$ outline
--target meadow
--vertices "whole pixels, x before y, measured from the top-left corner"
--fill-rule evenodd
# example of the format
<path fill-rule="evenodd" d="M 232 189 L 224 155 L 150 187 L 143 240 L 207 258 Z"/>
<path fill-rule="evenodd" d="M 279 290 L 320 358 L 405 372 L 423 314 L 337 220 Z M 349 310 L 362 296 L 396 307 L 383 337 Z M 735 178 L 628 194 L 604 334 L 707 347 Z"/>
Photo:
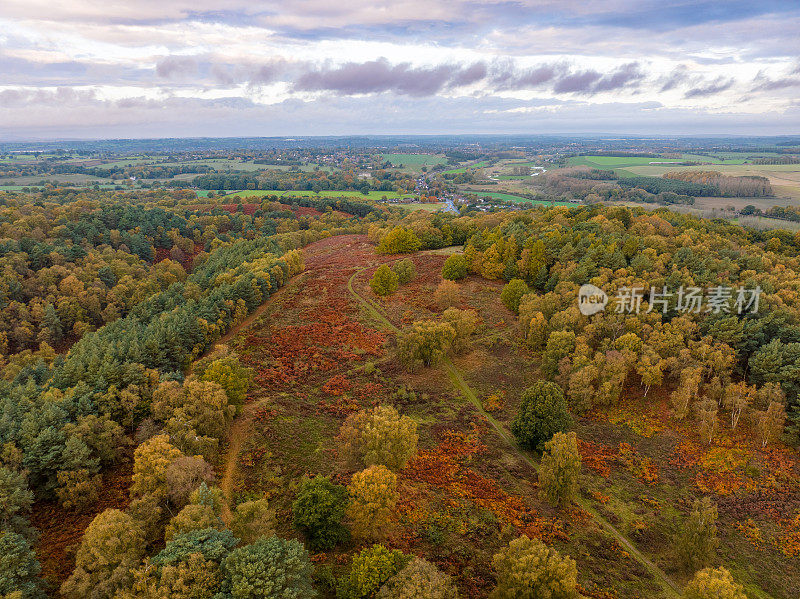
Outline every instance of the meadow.
<path fill-rule="evenodd" d="M 423 166 L 433 166 L 446 163 L 447 159 L 444 155 L 436 154 L 417 154 L 395 153 L 381 154 L 381 161 L 390 161 L 393 165 L 405 168 L 419 168 Z"/>

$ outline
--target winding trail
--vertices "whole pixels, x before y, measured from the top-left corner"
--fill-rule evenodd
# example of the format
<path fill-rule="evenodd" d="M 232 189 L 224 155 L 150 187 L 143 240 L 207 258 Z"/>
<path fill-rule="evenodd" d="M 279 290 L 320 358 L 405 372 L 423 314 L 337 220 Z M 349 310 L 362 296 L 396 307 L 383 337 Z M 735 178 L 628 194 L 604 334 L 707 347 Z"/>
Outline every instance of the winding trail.
<path fill-rule="evenodd" d="M 661 587 L 665 597 L 680 597 L 680 587 L 660 568 L 635 547 L 633 543 L 597 512 L 587 500 L 580 497 L 575 501 L 582 509 L 591 514 L 595 521 L 619 543 L 637 561 L 651 574 Z M 443 363 L 453 385 L 491 425 L 508 446 L 523 460 L 538 472 L 539 465 L 530 454 L 519 447 L 510 432 L 490 414 L 484 410 L 480 401 L 459 370 L 448 357 L 444 357 Z M 399 332 L 399 328 L 392 323 L 382 312 L 379 306 L 369 299 L 359 294 L 353 287 L 353 281 L 370 267 L 364 267 L 356 271 L 348 280 L 348 290 L 369 313 L 386 327 L 394 332 Z"/>

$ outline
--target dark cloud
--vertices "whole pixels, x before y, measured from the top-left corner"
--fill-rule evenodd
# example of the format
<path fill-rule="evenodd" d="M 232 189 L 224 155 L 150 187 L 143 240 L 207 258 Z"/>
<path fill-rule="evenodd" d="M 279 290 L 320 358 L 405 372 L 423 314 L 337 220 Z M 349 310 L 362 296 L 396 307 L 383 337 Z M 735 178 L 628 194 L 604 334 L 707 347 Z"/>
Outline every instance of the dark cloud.
<path fill-rule="evenodd" d="M 188 77 L 198 74 L 198 61 L 194 57 L 171 55 L 160 60 L 156 65 L 156 72 L 158 76 L 167 79 L 174 79 Z"/>
<path fill-rule="evenodd" d="M 635 62 L 622 65 L 610 73 L 604 74 L 594 70 L 588 70 L 565 74 L 557 79 L 553 87 L 554 92 L 561 93 L 593 94 L 621 89 L 633 86 L 645 78 L 645 74 L 641 71 L 639 64 Z"/>
<path fill-rule="evenodd" d="M 453 65 L 442 65 L 434 67 L 413 67 L 408 63 L 392 65 L 384 58 L 363 63 L 347 63 L 339 67 L 322 69 L 304 73 L 294 82 L 294 89 L 298 91 L 330 91 L 342 95 L 369 94 L 387 92 L 391 91 L 398 94 L 420 97 L 433 95 L 442 90 L 452 77 L 461 74 L 461 68 Z"/>
<path fill-rule="evenodd" d="M 567 74 L 559 78 L 554 84 L 553 89 L 556 93 L 561 93 L 590 92 L 593 87 L 602 77 L 600 73 L 594 70 L 589 70 Z"/>
<path fill-rule="evenodd" d="M 613 72 L 602 77 L 594 86 L 591 91 L 595 93 L 615 90 L 630 86 L 640 81 L 645 77 L 644 73 L 640 70 L 639 64 L 634 62 L 623 65 Z"/>
<path fill-rule="evenodd" d="M 486 78 L 488 72 L 488 68 L 486 64 L 482 62 L 478 62 L 468 67 L 462 69 L 453 74 L 447 86 L 453 88 L 467 86 L 478 82 Z"/>
<path fill-rule="evenodd" d="M 513 64 L 496 65 L 492 78 L 492 82 L 497 90 L 511 90 L 528 89 L 538 87 L 553 80 L 558 73 L 562 73 L 566 70 L 566 66 L 561 64 L 547 64 L 531 68 L 520 70 L 516 68 Z"/>
<path fill-rule="evenodd" d="M 303 73 L 294 83 L 294 89 L 300 91 L 331 91 L 339 95 L 373 94 L 387 92 L 420 97 L 433 95 L 443 90 L 461 87 L 486 80 L 493 91 L 533 89 L 551 84 L 555 93 L 567 93 L 594 94 L 632 86 L 646 77 L 638 63 L 627 63 L 608 73 L 603 73 L 595 70 L 571 71 L 566 63 L 555 63 L 520 69 L 512 62 L 494 63 L 490 69 L 485 63 L 476 63 L 466 67 L 448 64 L 431 67 L 412 67 L 409 63 L 391 64 L 384 58 L 363 63 L 349 63 L 339 66 L 313 70 Z"/>
<path fill-rule="evenodd" d="M 689 77 L 689 68 L 685 65 L 681 65 L 672 70 L 671 73 L 665 77 L 662 77 L 659 81 L 661 85 L 660 90 L 662 93 L 673 89 L 682 84 L 686 83 Z"/>
<path fill-rule="evenodd" d="M 697 85 L 686 92 L 684 97 L 688 99 L 690 98 L 707 97 L 727 90 L 731 88 L 735 82 L 733 78 L 727 79 L 723 77 L 718 77 L 717 79 Z"/>

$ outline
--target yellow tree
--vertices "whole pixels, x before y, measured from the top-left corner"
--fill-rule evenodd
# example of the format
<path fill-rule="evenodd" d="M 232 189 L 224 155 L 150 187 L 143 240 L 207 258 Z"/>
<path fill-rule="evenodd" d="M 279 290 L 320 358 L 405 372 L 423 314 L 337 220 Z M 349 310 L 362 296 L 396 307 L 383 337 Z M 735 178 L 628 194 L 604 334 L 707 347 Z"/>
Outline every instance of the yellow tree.
<path fill-rule="evenodd" d="M 573 501 L 578 492 L 579 477 L 581 469 L 581 460 L 577 445 L 577 437 L 575 432 L 566 433 L 556 432 L 550 441 L 545 443 L 539 473 L 540 496 L 555 506 L 567 505 Z"/>
<path fill-rule="evenodd" d="M 383 539 L 389 532 L 393 513 L 398 499 L 396 475 L 384 466 L 375 465 L 355 474 L 348 488 L 348 492 L 350 500 L 346 514 L 352 523 L 353 534 L 357 537 L 366 539 L 379 540 Z"/>
<path fill-rule="evenodd" d="M 342 425 L 337 439 L 342 456 L 351 464 L 357 464 L 365 466 L 382 465 L 394 470 L 402 469 L 409 459 L 416 453 L 418 438 L 416 422 L 407 416 L 401 416 L 393 406 L 377 406 L 371 410 L 351 414 Z"/>

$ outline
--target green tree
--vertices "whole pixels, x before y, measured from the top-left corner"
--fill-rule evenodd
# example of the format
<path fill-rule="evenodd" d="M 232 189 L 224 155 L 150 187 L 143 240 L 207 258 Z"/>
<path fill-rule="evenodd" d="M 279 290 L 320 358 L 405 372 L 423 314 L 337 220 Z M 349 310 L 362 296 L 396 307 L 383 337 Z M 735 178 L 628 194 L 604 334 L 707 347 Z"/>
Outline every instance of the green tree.
<path fill-rule="evenodd" d="M 144 551 L 144 543 L 132 517 L 116 509 L 107 509 L 94 518 L 86 530 L 76 555 L 76 566 L 72 574 L 61 586 L 61 593 L 69 599 L 110 599 L 118 590 L 131 587 L 134 572 Z"/>
<path fill-rule="evenodd" d="M 170 522 L 166 528 L 165 538 L 168 542 L 177 534 L 187 533 L 193 530 L 200 530 L 210 528 L 223 529 L 224 525 L 220 515 L 224 498 L 222 491 L 217 487 L 209 487 L 206 483 L 202 483 L 190 496 L 190 501 Z"/>
<path fill-rule="evenodd" d="M 416 277 L 416 269 L 414 263 L 410 259 L 406 258 L 394 263 L 391 268 L 398 278 L 398 282 L 401 286 L 411 281 Z"/>
<path fill-rule="evenodd" d="M 475 310 L 462 310 L 455 308 L 448 308 L 443 312 L 442 317 L 443 321 L 447 323 L 453 328 L 455 335 L 451 343 L 451 350 L 457 354 L 465 352 L 470 347 L 471 337 L 477 328 L 479 317 Z"/>
<path fill-rule="evenodd" d="M 464 279 L 467 275 L 467 265 L 466 260 L 463 254 L 453 254 L 445 260 L 442 270 L 442 277 L 445 279 L 454 281 Z"/>
<path fill-rule="evenodd" d="M 386 254 L 409 253 L 419 250 L 422 244 L 418 237 L 413 231 L 402 226 L 397 226 L 384 235 L 377 248 L 378 253 Z"/>
<path fill-rule="evenodd" d="M 377 406 L 371 410 L 362 411 L 349 415 L 341 427 L 337 440 L 341 453 L 349 463 L 366 467 L 378 464 L 396 470 L 403 468 L 409 459 L 416 453 L 418 438 L 416 421 L 406 416 L 401 416 L 393 406 Z"/>
<path fill-rule="evenodd" d="M 370 287 L 375 295 L 382 296 L 387 296 L 392 294 L 397 290 L 399 283 L 398 276 L 385 264 L 379 267 L 375 272 L 370 282 Z"/>
<path fill-rule="evenodd" d="M 530 293 L 530 289 L 524 280 L 515 278 L 505 285 L 501 293 L 501 300 L 508 309 L 515 313 L 519 312 L 520 301 L 524 295 Z"/>
<path fill-rule="evenodd" d="M 686 586 L 682 595 L 682 599 L 748 599 L 742 586 L 736 583 L 727 568 L 706 568 L 697 572 L 693 578 Z"/>
<path fill-rule="evenodd" d="M 385 537 L 390 529 L 392 516 L 395 509 L 398 497 L 397 486 L 397 476 L 383 465 L 375 465 L 353 475 L 351 483 L 348 487 L 349 502 L 347 514 L 352 523 L 352 528 L 354 535 L 360 538 L 379 540 Z"/>
<path fill-rule="evenodd" d="M 552 438 L 555 433 L 564 432 L 571 426 L 572 421 L 563 392 L 559 386 L 551 382 L 539 381 L 524 391 L 522 397 L 518 413 L 512 424 L 512 431 L 522 447 L 541 449 L 545 442 Z"/>
<path fill-rule="evenodd" d="M 437 364 L 445 355 L 450 348 L 456 335 L 455 329 L 448 323 L 441 323 L 431 320 L 416 321 L 410 326 L 406 327 L 397 334 L 397 347 L 398 357 L 403 365 L 410 371 L 417 369 L 420 365 L 428 366 Z"/>
<path fill-rule="evenodd" d="M 557 432 L 544 446 L 544 450 L 539 471 L 539 477 L 540 495 L 554 506 L 562 506 L 570 503 L 577 497 L 579 478 L 581 467 L 581 459 L 578 449 L 576 432 L 565 433 Z"/>
<path fill-rule="evenodd" d="M 458 599 L 458 593 L 457 588 L 451 577 L 443 573 L 433 564 L 421 558 L 414 557 L 400 572 L 391 578 L 382 586 L 377 595 L 377 599 Z"/>
<path fill-rule="evenodd" d="M 32 531 L 28 523 L 27 518 L 31 511 L 34 495 L 28 488 L 27 481 L 23 475 L 5 467 L 0 467 L 0 529 L 21 534 L 27 537 L 31 537 Z"/>
<path fill-rule="evenodd" d="M 567 556 L 562 557 L 555 549 L 547 547 L 543 542 L 537 539 L 533 540 L 524 535 L 510 542 L 508 546 L 495 555 L 492 562 L 497 575 L 498 584 L 490 595 L 490 599 L 578 599 L 579 595 L 576 589 L 577 581 L 577 570 L 575 562 Z"/>
<path fill-rule="evenodd" d="M 308 555 L 302 544 L 295 540 L 286 540 L 274 536 L 261 538 L 251 544 L 235 549 L 222 562 L 223 581 L 221 587 L 230 599 L 261 599 L 269 597 L 278 597 L 286 599 L 309 599 L 317 595 L 312 585 L 312 577 L 313 568 Z"/>
<path fill-rule="evenodd" d="M 403 569 L 409 561 L 408 557 L 399 550 L 391 550 L 380 544 L 364 549 L 353 558 L 349 574 L 341 579 L 337 591 L 337 596 L 341 599 L 364 599 L 376 597 L 383 584 Z"/>
<path fill-rule="evenodd" d="M 0 531 L 0 596 L 14 597 L 13 593 L 18 593 L 17 599 L 44 599 L 45 595 L 40 584 L 39 574 L 41 567 L 33 549 L 24 537 L 10 530 Z"/>
<path fill-rule="evenodd" d="M 348 532 L 342 523 L 347 509 L 348 501 L 347 491 L 345 487 L 332 483 L 328 477 L 316 476 L 316 478 L 304 480 L 292 507 L 294 519 L 294 526 L 303 533 L 311 550 L 328 550 L 347 538 Z"/>
<path fill-rule="evenodd" d="M 245 400 L 247 392 L 252 380 L 252 369 L 242 365 L 237 356 L 230 355 L 216 360 L 210 364 L 203 373 L 202 380 L 217 383 L 224 389 L 229 402 L 235 406 L 242 406 Z"/>
<path fill-rule="evenodd" d="M 152 564 L 158 567 L 183 562 L 189 559 L 191 555 L 198 554 L 208 561 L 218 564 L 226 557 L 239 542 L 230 530 L 220 530 L 211 528 L 176 534 L 156 556 L 152 558 Z"/>
<path fill-rule="evenodd" d="M 716 550 L 718 545 L 716 521 L 718 516 L 717 508 L 707 496 L 702 499 L 695 501 L 691 512 L 678 536 L 676 547 L 679 559 L 688 571 L 695 571 L 708 565 L 716 554 Z"/>
<path fill-rule="evenodd" d="M 548 378 L 552 378 L 557 374 L 559 363 L 561 359 L 570 355 L 574 352 L 576 343 L 576 334 L 572 331 L 554 331 L 549 335 L 545 349 L 542 356 L 542 372 Z"/>

